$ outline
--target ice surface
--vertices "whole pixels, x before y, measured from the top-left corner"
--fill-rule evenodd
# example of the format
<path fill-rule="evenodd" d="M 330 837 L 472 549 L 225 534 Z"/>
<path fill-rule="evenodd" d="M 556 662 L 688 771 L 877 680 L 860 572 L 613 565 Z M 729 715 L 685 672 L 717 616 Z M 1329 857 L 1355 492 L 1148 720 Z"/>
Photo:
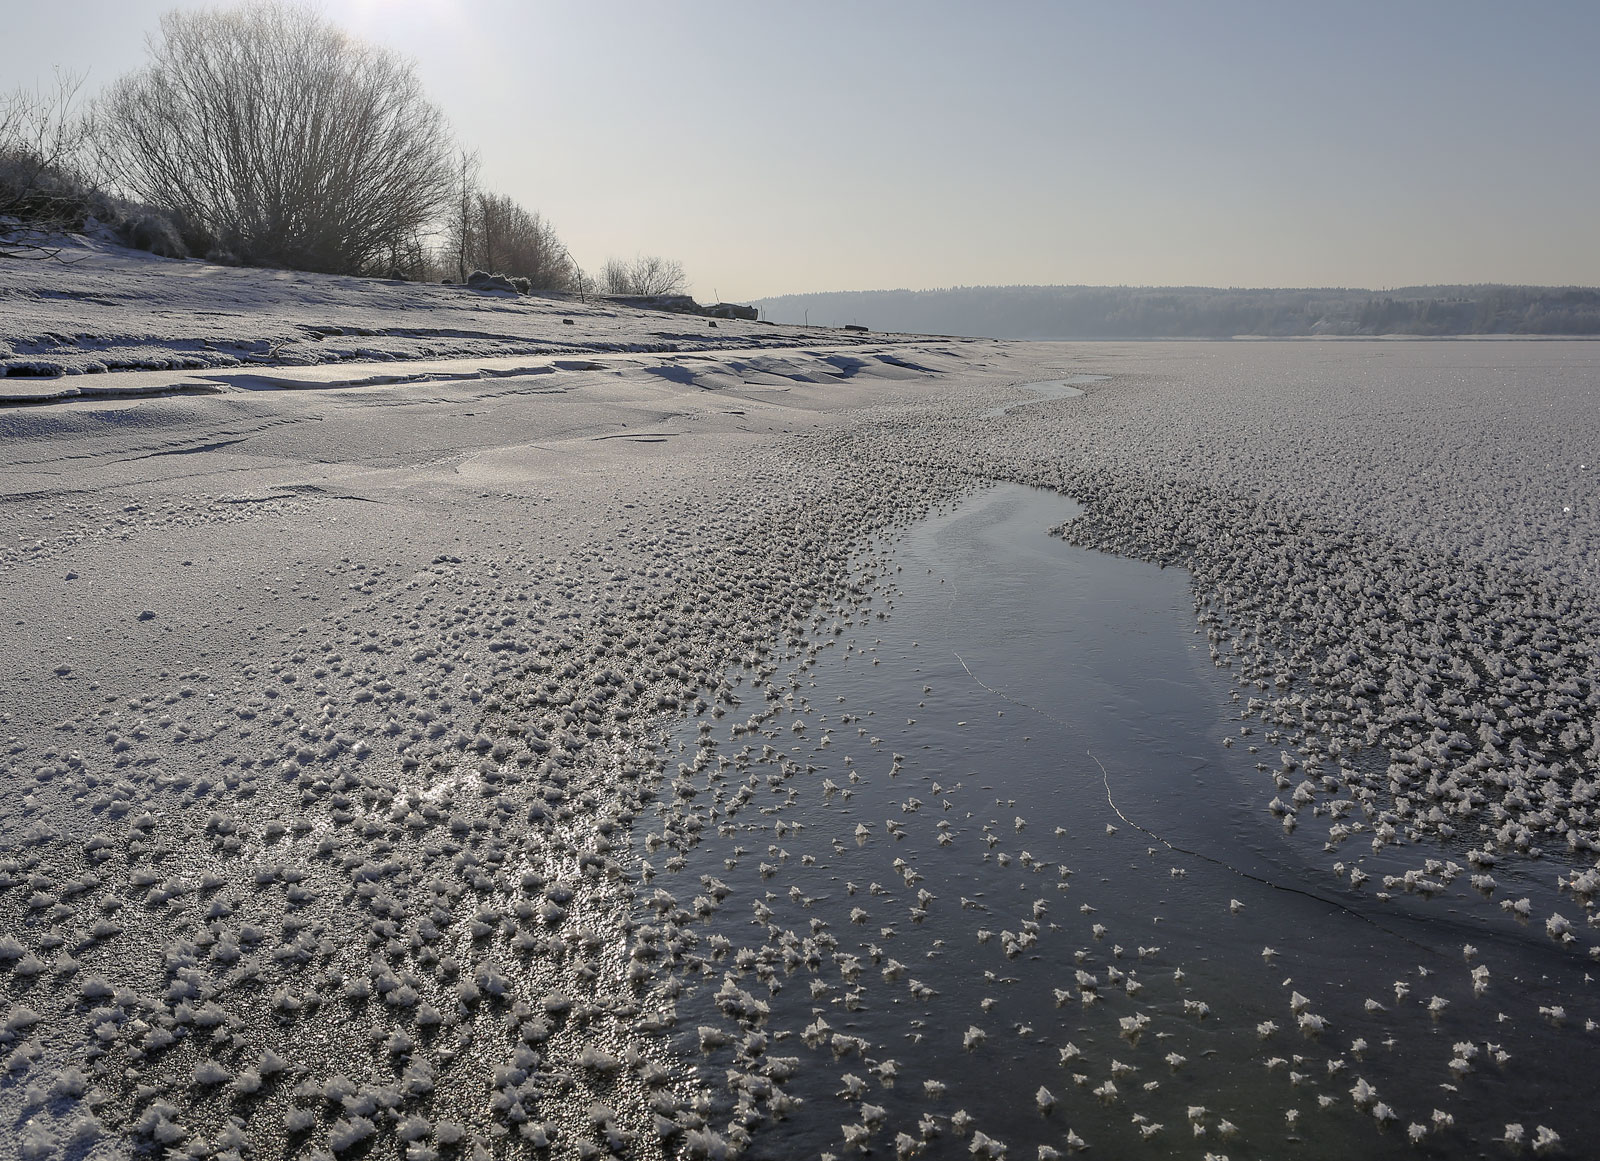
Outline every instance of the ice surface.
<path fill-rule="evenodd" d="M 145 366 L 95 379 L 216 390 L 0 408 L 0 585 L 5 593 L 0 685 L 8 794 L 0 804 L 0 972 L 8 1069 L 0 1113 L 39 1157 L 159 1145 L 270 1158 L 372 1146 L 429 1155 L 726 1152 L 825 1131 L 823 1145 L 997 1151 L 1018 1130 L 977 1097 L 1018 1046 L 1045 1040 L 1055 1076 L 1012 1087 L 1061 1153 L 1107 1140 L 1159 1156 L 1193 1129 L 1265 1151 L 1285 1129 L 1396 1153 L 1413 1125 L 1453 1146 L 1472 1103 L 1440 1095 L 1437 1112 L 1381 1077 L 1386 1053 L 1339 1027 L 1344 994 L 1437 1048 L 1418 1075 L 1475 1084 L 1502 1047 L 1462 1055 L 1450 1030 L 1486 1004 L 1579 1048 L 1594 1032 L 1587 992 L 1513 997 L 1503 940 L 1472 936 L 1493 973 L 1477 976 L 1457 953 L 1402 982 L 1298 978 L 1248 1023 L 1150 928 L 1140 932 L 1039 855 L 1079 822 L 1055 799 L 992 806 L 930 763 L 969 723 L 907 712 L 898 754 L 872 701 L 795 709 L 826 640 L 857 654 L 897 590 L 893 536 L 929 512 L 996 480 L 1056 487 L 1084 503 L 1072 540 L 1191 569 L 1202 641 L 1241 692 L 1229 754 L 1262 764 L 1249 824 L 1274 842 L 1328 844 L 1325 891 L 1392 894 L 1397 914 L 1445 924 L 1470 867 L 1516 883 L 1553 979 L 1580 974 L 1595 942 L 1595 357 L 1587 344 L 1339 346 L 1028 346 L 835 336 L 725 323 L 691 347 L 687 320 L 421 289 L 108 257 L 75 268 L 2 272 L 7 359 Z M 941 890 L 941 857 L 1042 888 L 1013 917 L 996 899 Z M 1257 1105 L 1205 1068 L 1213 1036 L 1260 1060 Z M 1010 975 L 1048 971 L 1066 1002 L 1008 1024 Z M 1267 909 L 1232 881 L 1214 899 L 1218 923 L 1248 924 Z M 1201 889 L 1207 872 L 1162 850 L 1158 871 L 1174 893 Z M 824 832 L 816 825 L 888 786 L 896 806 Z M 811 880 L 887 851 L 898 863 L 820 891 Z M 1038 400 L 1023 383 L 1102 374 L 1076 398 Z M 1117 829 L 1092 818 L 1094 842 L 1150 845 L 1133 810 Z M 958 1066 L 926 1076 L 914 1038 L 943 1036 Z M 964 693 L 1009 728 L 1023 712 L 975 683 Z M 1529 1140 L 1582 1139 L 1553 1116 Z M 257 354 L 304 357 L 301 367 L 239 366 Z M 789 1003 L 804 1005 L 803 1033 L 779 1039 Z M 969 977 L 989 1003 L 951 1010 Z M 960 957 L 931 942 L 960 929 Z"/>

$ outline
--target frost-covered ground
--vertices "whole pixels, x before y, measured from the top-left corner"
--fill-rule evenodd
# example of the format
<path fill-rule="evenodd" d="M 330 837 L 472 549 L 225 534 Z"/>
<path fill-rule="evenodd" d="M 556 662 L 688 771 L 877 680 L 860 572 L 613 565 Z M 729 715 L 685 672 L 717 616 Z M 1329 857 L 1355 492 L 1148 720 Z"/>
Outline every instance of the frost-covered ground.
<path fill-rule="evenodd" d="M 1582 1154 L 1583 1088 L 1549 1083 L 1536 1109 L 1494 1074 L 1498 1046 L 1533 1027 L 1592 1063 L 1596 1010 L 1583 976 L 1596 940 L 1595 349 L 1582 344 L 1066 347 L 857 338 L 725 323 L 684 347 L 670 332 L 702 321 L 633 313 L 567 326 L 528 299 L 490 325 L 447 319 L 468 292 L 293 278 L 262 326 L 388 327 L 379 295 L 427 295 L 383 354 L 467 360 L 389 367 L 230 368 L 225 362 L 141 371 L 180 384 L 191 374 L 218 393 L 0 408 L 0 692 L 10 793 L 0 802 L 0 1157 L 116 1156 L 150 1149 L 238 1157 L 784 1155 L 786 1142 L 996 1156 L 1007 1141 L 1123 1155 L 1312 1153 L 1321 1138 L 1372 1151 L 1495 1149 L 1482 1115 L 1527 1147 Z M 867 649 L 872 626 L 897 615 L 889 536 L 993 480 L 1064 489 L 1087 504 L 1073 539 L 1192 568 L 1200 623 L 1238 685 L 1238 733 L 1207 741 L 1257 779 L 1239 825 L 1314 839 L 1307 890 L 1453 932 L 1455 910 L 1480 904 L 1508 934 L 1401 987 L 1360 977 L 1301 982 L 1259 1002 L 1280 1007 L 1272 1030 L 1247 1007 L 1184 990 L 1184 964 L 1104 945 L 1066 875 L 1034 853 L 1012 866 L 994 808 L 938 771 L 909 714 L 897 744 L 868 705 L 804 707 L 815 660 L 835 641 Z M 103 346 L 189 359 L 206 326 L 149 264 L 71 268 L 63 284 L 119 304 L 96 322 L 79 297 L 40 295 L 44 267 L 5 271 L 3 339 L 22 357 L 64 362 Z M 1053 981 L 1060 1026 L 1031 1021 L 1058 1070 L 1024 1126 L 980 1101 L 987 1077 L 1022 1052 L 991 1003 L 955 1009 L 991 952 L 998 987 L 1009 962 Z M 1002 919 L 956 902 L 939 853 L 983 850 L 982 874 L 1061 884 L 991 940 Z M 843 792 L 919 777 L 950 805 L 826 830 Z M 890 878 L 823 897 L 799 888 L 851 851 L 900 855 Z M 1081 370 L 1109 375 L 1078 398 L 996 407 L 1018 384 Z M 1037 853 L 1089 807 L 1059 797 L 1017 803 Z M 958 1035 L 966 1063 L 913 1079 L 912 1038 Z M 1206 1072 L 1204 1037 L 1235 1034 L 1260 1081 Z M 1557 983 L 1521 991 L 1516 940 L 1531 940 Z M 488 343 L 433 349 L 414 337 L 419 315 Z M 251 330 L 254 307 L 217 329 L 232 340 L 282 337 Z M 1357 1019 L 1393 1027 L 1384 1053 L 1351 1032 Z M 142 320 L 129 304 L 152 296 L 178 314 Z"/>
<path fill-rule="evenodd" d="M 851 538 L 889 519 L 872 484 L 783 439 L 839 423 L 839 410 L 928 392 L 936 371 L 973 366 L 979 357 L 949 344 L 784 350 L 799 334 L 722 326 L 781 348 L 692 360 L 662 354 L 544 364 L 380 386 L 287 392 L 228 385 L 223 395 L 65 402 L 3 411 L 6 771 L 27 786 L 0 806 L 5 862 L 0 968 L 7 979 L 5 1149 L 29 1156 L 203 1144 L 263 1156 L 350 1145 L 372 1131 L 439 1149 L 500 1140 L 581 1139 L 595 1099 L 615 1105 L 618 1127 L 654 1149 L 642 1066 L 664 1064 L 616 958 L 631 921 L 633 821 L 663 761 L 644 743 L 650 723 L 686 708 L 735 656 L 770 649 L 772 635 L 842 590 Z M 653 346 L 684 320 L 632 311 L 604 340 L 612 349 Z M 180 299 L 139 265 L 128 288 L 114 265 L 96 272 L 103 297 Z M 341 323 L 371 305 L 342 298 L 273 309 Z M 541 331 L 525 299 L 517 344 L 566 334 L 558 315 Z M 138 312 L 123 306 L 95 335 L 135 331 Z M 71 304 L 39 330 L 89 331 Z"/>
<path fill-rule="evenodd" d="M 526 296 L 450 286 L 227 267 L 196 261 L 174 261 L 87 240 L 78 240 L 62 249 L 59 260 L 8 264 L 0 280 L 0 378 L 147 370 L 159 371 L 404 360 L 605 353 L 621 351 L 690 352 L 703 347 L 740 348 L 793 346 L 814 340 L 815 332 L 742 321 L 642 311 L 601 301 Z M 80 391 L 106 390 L 107 384 L 77 382 L 69 386 Z M 14 382 L 0 385 L 0 399 L 25 390 Z M 837 343 L 853 339 L 847 332 L 829 332 Z"/>

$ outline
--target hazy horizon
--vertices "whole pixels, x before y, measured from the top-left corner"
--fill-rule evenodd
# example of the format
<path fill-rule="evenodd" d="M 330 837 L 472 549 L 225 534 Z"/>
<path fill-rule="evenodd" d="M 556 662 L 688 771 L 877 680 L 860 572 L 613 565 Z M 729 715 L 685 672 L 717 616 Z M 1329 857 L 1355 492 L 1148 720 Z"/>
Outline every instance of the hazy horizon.
<path fill-rule="evenodd" d="M 683 261 L 697 297 L 746 300 L 816 292 L 1010 285 L 1373 289 L 1425 285 L 1593 285 L 1600 282 L 1600 227 L 1589 202 L 1600 181 L 1600 155 L 1584 147 L 1600 83 L 1588 60 L 1600 38 L 1600 8 L 1579 3 L 1348 5 L 1330 11 L 1241 3 L 1205 7 L 1151 2 L 1101 10 L 1019 2 L 979 10 L 954 3 L 665 8 L 633 2 L 533 8 L 503 0 L 329 0 L 315 7 L 351 34 L 414 58 L 427 91 L 482 160 L 482 184 L 546 215 L 584 268 L 648 252 Z M 50 82 L 52 65 L 86 73 L 90 93 L 139 64 L 167 0 L 93 0 L 14 12 L 0 89 Z"/>
<path fill-rule="evenodd" d="M 1078 289 L 1264 291 L 1299 291 L 1318 292 L 1339 291 L 1381 294 L 1407 291 L 1497 287 L 1551 289 L 1596 289 L 1596 283 L 1514 283 L 1484 281 L 1480 282 L 1431 282 L 1378 286 L 1288 284 L 1225 285 L 1214 283 L 1136 283 L 1132 282 L 1092 283 L 1079 282 L 959 284 L 915 287 L 905 286 L 856 287 L 776 293 L 759 296 L 760 300 L 855 294 L 867 295 L 893 293 L 923 294 L 959 290 Z"/>
<path fill-rule="evenodd" d="M 826 326 L 859 325 L 879 332 L 967 335 L 1019 340 L 1160 338 L 1444 336 L 1600 336 L 1600 289 L 1513 287 L 1492 284 L 1389 289 L 1025 286 L 841 292 L 777 296 L 756 300 L 766 321 Z"/>

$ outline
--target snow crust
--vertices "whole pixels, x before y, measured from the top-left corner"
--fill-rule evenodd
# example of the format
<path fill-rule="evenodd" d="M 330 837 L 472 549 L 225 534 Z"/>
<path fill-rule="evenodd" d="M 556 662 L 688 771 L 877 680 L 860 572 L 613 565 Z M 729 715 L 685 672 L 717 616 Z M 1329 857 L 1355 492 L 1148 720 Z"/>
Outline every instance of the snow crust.
<path fill-rule="evenodd" d="M 753 348 L 798 345 L 816 340 L 816 330 L 646 311 L 602 300 L 486 294 L 471 288 L 220 266 L 194 260 L 170 260 L 88 239 L 75 239 L 63 248 L 60 261 L 8 263 L 0 273 L 0 378 L 95 374 L 111 371 L 192 371 L 213 368 L 472 357 L 494 359 L 527 354 L 691 351 L 701 347 Z M 0 398 L 50 389 L 0 383 Z M 847 343 L 857 336 L 829 330 L 830 342 Z M 77 382 L 77 391 L 105 389 Z"/>

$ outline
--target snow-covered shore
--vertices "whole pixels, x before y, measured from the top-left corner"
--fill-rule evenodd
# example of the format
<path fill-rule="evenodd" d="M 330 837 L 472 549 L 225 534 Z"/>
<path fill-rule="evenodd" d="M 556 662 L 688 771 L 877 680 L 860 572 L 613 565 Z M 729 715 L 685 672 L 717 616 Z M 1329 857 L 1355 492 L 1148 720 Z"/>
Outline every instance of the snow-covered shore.
<path fill-rule="evenodd" d="M 399 360 L 574 355 L 626 352 L 687 353 L 703 348 L 738 350 L 806 345 L 820 339 L 848 345 L 859 337 L 849 333 L 641 310 L 602 299 L 551 298 L 439 285 L 222 266 L 195 260 L 175 261 L 88 239 L 74 239 L 51 261 L 9 262 L 0 283 L 0 378 L 89 374 L 111 371 L 162 371 Z M 0 384 L 0 397 L 19 389 L 15 382 Z"/>

